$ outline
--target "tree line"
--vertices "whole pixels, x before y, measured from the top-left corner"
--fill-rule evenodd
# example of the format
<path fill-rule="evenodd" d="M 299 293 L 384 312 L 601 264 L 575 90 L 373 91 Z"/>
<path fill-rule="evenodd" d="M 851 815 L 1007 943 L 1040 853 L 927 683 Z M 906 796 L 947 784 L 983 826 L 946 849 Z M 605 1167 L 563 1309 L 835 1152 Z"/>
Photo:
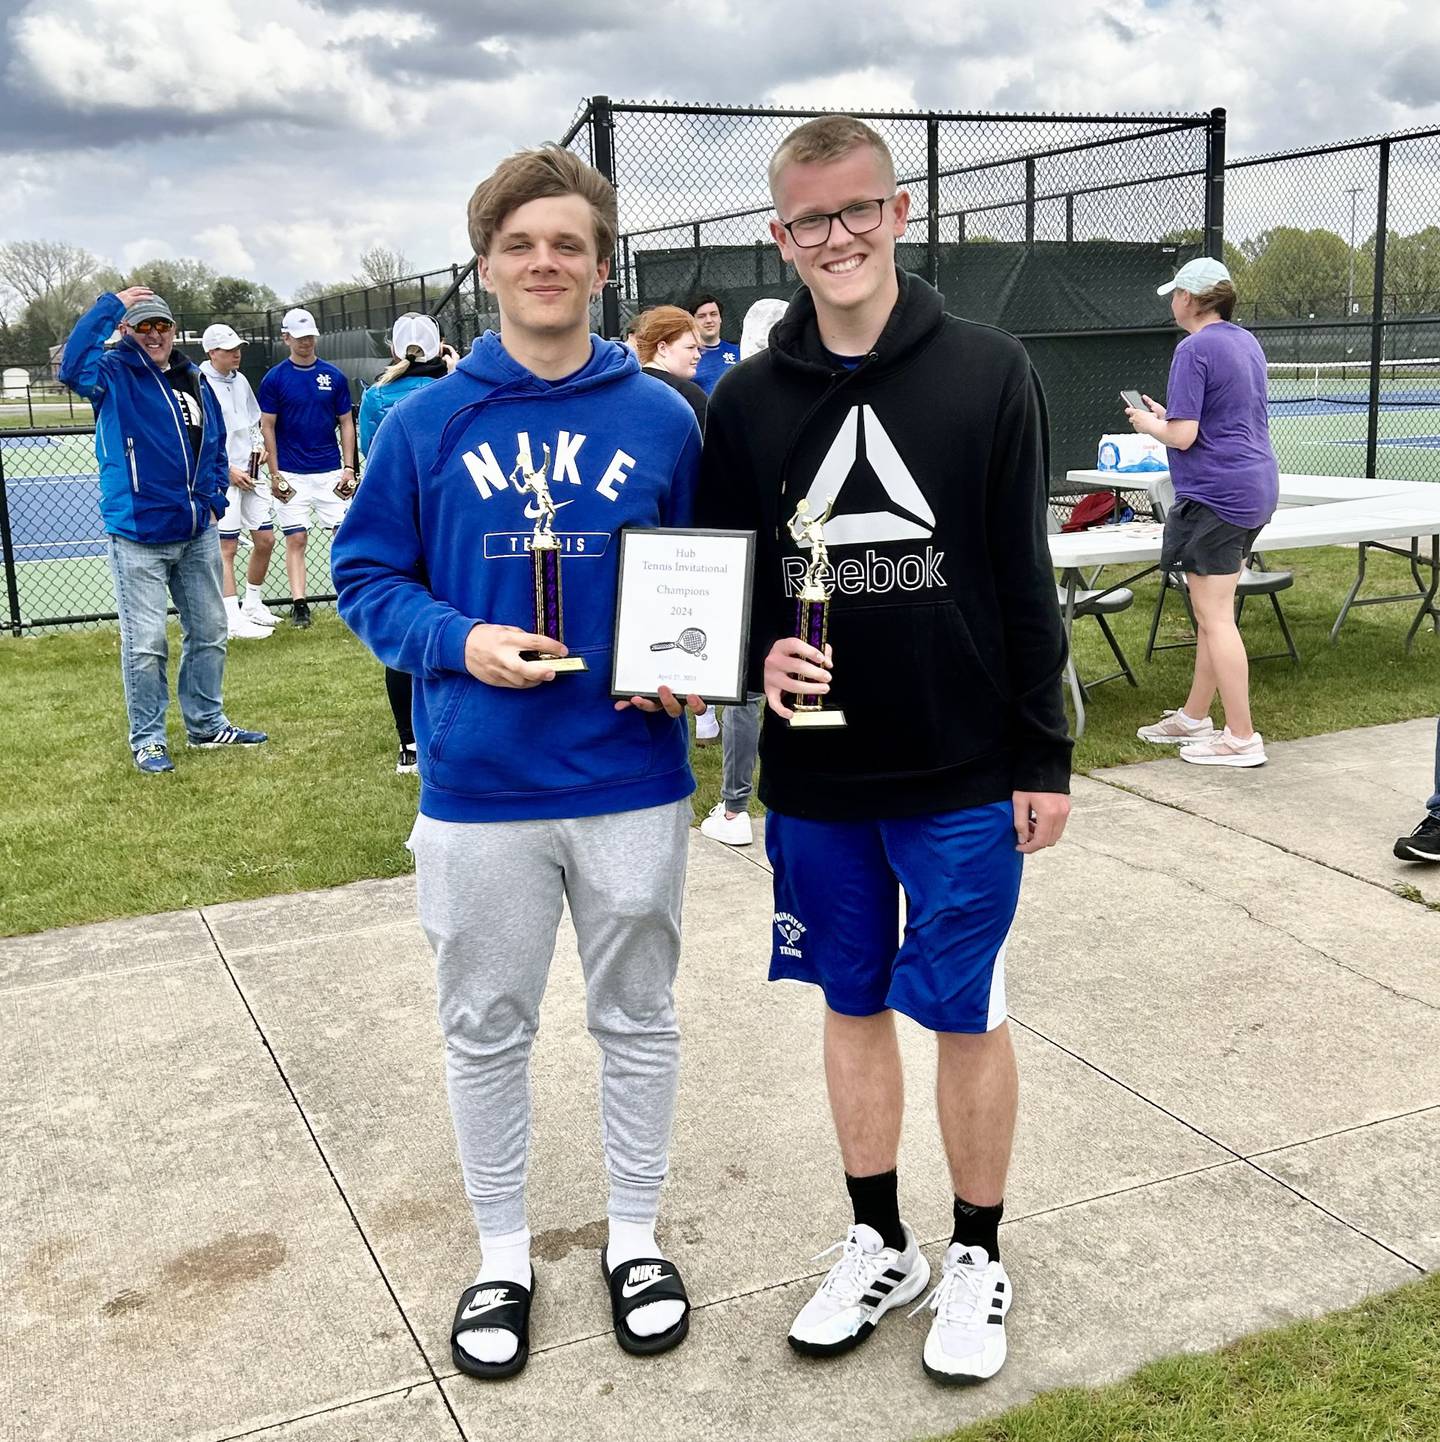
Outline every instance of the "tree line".
<path fill-rule="evenodd" d="M 65 242 L 40 239 L 0 243 L 0 363 L 44 365 L 52 347 L 64 341 L 79 316 L 104 292 L 142 284 L 164 297 L 186 329 L 198 329 L 216 320 L 240 327 L 266 311 L 281 308 L 281 298 L 270 285 L 221 273 L 195 258 L 154 258 L 123 271 L 106 263 L 83 248 Z M 410 274 L 410 263 L 401 252 L 377 245 L 361 254 L 361 269 L 354 277 L 334 282 L 310 281 L 296 290 L 289 303 L 301 303 L 356 286 L 380 285 Z"/>

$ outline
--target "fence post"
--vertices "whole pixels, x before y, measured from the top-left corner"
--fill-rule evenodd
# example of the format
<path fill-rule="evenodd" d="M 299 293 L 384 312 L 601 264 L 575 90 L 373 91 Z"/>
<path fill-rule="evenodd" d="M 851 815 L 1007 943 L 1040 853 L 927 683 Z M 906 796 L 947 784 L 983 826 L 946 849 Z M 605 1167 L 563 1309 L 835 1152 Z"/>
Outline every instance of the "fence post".
<path fill-rule="evenodd" d="M 9 626 L 14 636 L 19 637 L 22 633 L 17 574 L 15 562 L 7 493 L 4 472 L 4 459 L 3 446 L 0 446 L 0 557 L 3 561 L 9 616 Z"/>
<path fill-rule="evenodd" d="M 1370 369 L 1367 415 L 1366 477 L 1375 477 L 1377 472 L 1381 366 L 1384 342 L 1384 308 L 1386 253 L 1388 222 L 1388 188 L 1391 142 L 1388 136 L 1380 141 L 1372 309 Z"/>
<path fill-rule="evenodd" d="M 1036 186 L 1035 161 L 1033 156 L 1025 160 L 1025 243 L 1032 248 L 1035 241 L 1035 208 Z"/>
<path fill-rule="evenodd" d="M 1074 207 L 1075 197 L 1073 191 L 1066 194 L 1065 216 L 1066 244 L 1074 244 Z"/>
<path fill-rule="evenodd" d="M 939 119 L 934 115 L 927 117 L 927 277 L 930 284 L 938 289 L 939 279 Z"/>
<path fill-rule="evenodd" d="M 1204 253 L 1212 258 L 1223 261 L 1224 229 L 1224 194 L 1226 151 L 1226 109 L 1218 106 L 1211 111 L 1206 140 L 1206 172 L 1204 202 Z"/>
<path fill-rule="evenodd" d="M 591 101 L 591 119 L 592 145 L 595 167 L 613 186 L 617 183 L 613 143 L 613 116 L 609 96 L 594 96 Z M 601 326 L 605 338 L 618 338 L 620 324 L 618 291 L 613 270 L 614 262 L 612 257 L 612 272 L 601 292 Z"/>

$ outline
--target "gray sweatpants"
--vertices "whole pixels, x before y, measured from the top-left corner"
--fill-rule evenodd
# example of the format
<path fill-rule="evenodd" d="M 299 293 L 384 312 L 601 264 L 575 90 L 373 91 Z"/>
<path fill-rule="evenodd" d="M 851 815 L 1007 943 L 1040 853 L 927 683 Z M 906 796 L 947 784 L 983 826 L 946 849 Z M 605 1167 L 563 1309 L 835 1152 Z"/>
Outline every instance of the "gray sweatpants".
<path fill-rule="evenodd" d="M 728 811 L 738 814 L 746 811 L 752 790 L 763 714 L 764 694 L 751 692 L 743 705 L 726 705 L 723 714 L 722 745 L 723 759 L 722 798 Z"/>
<path fill-rule="evenodd" d="M 666 1171 L 678 1080 L 679 1039 L 673 997 L 691 806 L 687 799 L 641 810 L 573 819 L 460 824 L 419 816 L 409 843 L 415 856 L 420 919 L 436 958 L 439 1021 L 445 1039 L 447 1087 L 467 1194 L 481 1235 L 504 1234 L 525 1227 L 525 1182 L 530 1123 L 529 1060 L 564 900 L 569 901 L 586 987 L 588 1028 L 601 1050 L 601 1131 L 610 1184 L 609 1214 L 622 1220 L 653 1221 Z"/>

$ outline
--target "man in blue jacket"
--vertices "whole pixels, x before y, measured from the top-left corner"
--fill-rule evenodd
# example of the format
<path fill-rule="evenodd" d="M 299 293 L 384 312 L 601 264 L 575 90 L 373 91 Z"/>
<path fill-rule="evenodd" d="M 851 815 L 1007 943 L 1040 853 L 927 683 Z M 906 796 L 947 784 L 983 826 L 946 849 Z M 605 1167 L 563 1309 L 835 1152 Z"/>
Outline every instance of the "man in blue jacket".
<path fill-rule="evenodd" d="M 677 393 L 644 379 L 631 351 L 588 334 L 589 304 L 607 280 L 617 227 L 615 190 L 596 171 L 557 146 L 512 155 L 473 194 L 468 219 L 483 284 L 496 295 L 501 321 L 453 371 L 399 402 L 376 433 L 363 484 L 332 547 L 340 615 L 386 665 L 414 675 L 413 718 L 421 778 L 420 811 L 412 836 L 421 920 L 435 953 L 449 1096 L 465 1182 L 482 1248 L 479 1275 L 462 1293 L 451 1329 L 452 1361 L 469 1375 L 490 1380 L 516 1374 L 527 1362 L 533 1277 L 524 1197 L 529 1127 L 529 1057 L 563 903 L 568 902 L 585 976 L 588 1026 L 602 1053 L 600 1109 L 609 1182 L 608 1239 L 601 1255 L 618 1343 L 630 1353 L 660 1353 L 685 1339 L 689 1304 L 673 1263 L 661 1255 L 653 1234 L 674 1116 L 679 1048 L 673 997 L 692 779 L 678 700 L 613 702 L 608 694 L 620 527 L 688 526 L 701 442 L 692 410 Z M 546 474 L 562 543 L 565 645 L 535 633 L 530 492 L 520 490 L 520 472 Z M 556 677 L 555 659 L 583 655 L 589 669 Z M 585 1298 L 561 1297 L 559 1307 L 573 1311 Z"/>
<path fill-rule="evenodd" d="M 175 770 L 166 743 L 168 645 L 165 622 L 170 598 L 179 612 L 183 638 L 177 695 L 190 746 L 200 748 L 265 743 L 266 734 L 236 727 L 225 718 L 221 699 L 227 632 L 215 520 L 226 510 L 227 472 L 224 423 L 215 397 L 194 364 L 175 348 L 175 321 L 165 301 L 144 286 L 104 294 L 76 324 L 66 344 L 59 380 L 92 403 L 103 518 L 120 622 L 122 671 L 132 752 L 138 770 L 152 775 Z M 112 351 L 104 346 L 118 325 L 122 339 Z"/>

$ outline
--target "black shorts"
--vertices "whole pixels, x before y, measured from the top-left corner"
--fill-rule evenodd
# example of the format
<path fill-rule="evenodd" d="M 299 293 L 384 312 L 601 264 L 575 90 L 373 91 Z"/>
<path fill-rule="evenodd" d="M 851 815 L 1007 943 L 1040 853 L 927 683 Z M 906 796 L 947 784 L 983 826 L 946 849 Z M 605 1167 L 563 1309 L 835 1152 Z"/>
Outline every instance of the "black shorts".
<path fill-rule="evenodd" d="M 1254 547 L 1255 541 L 1264 526 L 1245 528 L 1226 521 L 1203 503 L 1187 498 L 1180 498 L 1175 503 L 1165 517 L 1161 562 L 1163 569 L 1202 576 L 1239 574 Z"/>

